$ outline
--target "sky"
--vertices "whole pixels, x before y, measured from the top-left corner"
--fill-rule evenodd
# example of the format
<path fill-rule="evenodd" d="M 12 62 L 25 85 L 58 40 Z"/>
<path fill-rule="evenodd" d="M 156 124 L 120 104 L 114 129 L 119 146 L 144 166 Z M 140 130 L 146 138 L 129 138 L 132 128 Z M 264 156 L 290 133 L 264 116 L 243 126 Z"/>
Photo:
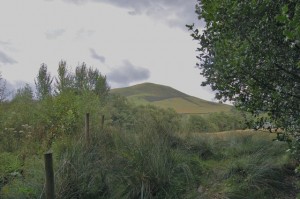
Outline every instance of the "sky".
<path fill-rule="evenodd" d="M 196 54 L 197 42 L 193 40 L 185 25 L 197 22 L 199 28 L 203 25 L 197 21 L 197 17 L 194 11 L 196 0 L 25 0 L 0 0 L 0 71 L 3 77 L 7 82 L 9 88 L 18 88 L 27 83 L 34 87 L 34 80 L 42 63 L 46 64 L 52 76 L 57 76 L 58 63 L 62 60 L 66 61 L 69 68 L 74 71 L 75 67 L 84 62 L 88 65 L 98 69 L 106 77 L 111 88 L 125 87 L 145 82 L 150 82 L 170 86 L 178 90 L 193 96 L 212 101 L 215 96 L 209 87 L 200 87 L 201 82 L 205 79 L 200 75 L 200 70 L 195 67 L 197 61 Z"/>

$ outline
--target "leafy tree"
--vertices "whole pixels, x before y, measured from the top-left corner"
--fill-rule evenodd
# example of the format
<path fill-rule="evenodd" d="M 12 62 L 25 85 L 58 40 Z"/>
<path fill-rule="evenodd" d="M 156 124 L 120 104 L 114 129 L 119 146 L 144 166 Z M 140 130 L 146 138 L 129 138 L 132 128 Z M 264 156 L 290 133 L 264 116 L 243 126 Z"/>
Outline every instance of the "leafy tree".
<path fill-rule="evenodd" d="M 52 85 L 53 79 L 50 74 L 49 74 L 47 70 L 47 66 L 46 64 L 42 64 L 40 67 L 38 74 L 35 80 L 36 90 L 36 92 L 37 98 L 41 100 L 42 99 L 46 98 L 47 96 L 51 96 L 52 92 Z"/>
<path fill-rule="evenodd" d="M 17 89 L 17 91 L 12 101 L 14 102 L 17 101 L 22 101 L 31 102 L 33 99 L 33 93 L 32 89 L 29 84 L 26 84 L 24 87 Z"/>
<path fill-rule="evenodd" d="M 0 103 L 4 101 L 5 101 L 5 98 L 6 100 L 8 94 L 7 91 L 6 86 L 6 82 L 2 77 L 1 72 L 0 74 Z"/>
<path fill-rule="evenodd" d="M 60 61 L 59 64 L 58 71 L 57 69 L 58 75 L 58 76 L 55 80 L 56 93 L 61 93 L 67 90 L 69 90 L 73 88 L 74 86 L 74 76 L 69 72 L 67 68 L 66 61 Z"/>
<path fill-rule="evenodd" d="M 76 67 L 75 74 L 75 88 L 78 92 L 87 91 L 91 91 L 93 92 L 99 96 L 105 96 L 107 95 L 109 91 L 109 87 L 106 80 L 106 77 L 101 74 L 98 69 L 94 69 L 91 67 L 87 68 L 86 64 L 82 62 L 82 64 Z"/>
<path fill-rule="evenodd" d="M 85 63 L 82 63 L 82 65 L 77 66 L 75 70 L 75 89 L 76 87 L 77 91 L 80 91 L 87 90 L 87 67 Z"/>
<path fill-rule="evenodd" d="M 197 65 L 201 70 L 201 74 L 207 78 L 202 84 L 203 86 L 210 85 L 216 92 L 216 98 L 225 101 L 229 100 L 234 102 L 236 106 L 244 110 L 252 112 L 254 114 L 267 113 L 282 126 L 288 128 L 299 128 L 300 124 L 300 46 L 299 42 L 300 28 L 299 18 L 300 14 L 300 2 L 296 0 L 281 0 L 277 1 L 267 0 L 237 1 L 209 0 L 198 0 L 196 7 L 196 11 L 199 20 L 203 20 L 207 23 L 202 30 L 198 29 L 192 25 L 186 25 L 192 32 L 191 36 L 199 42 L 198 55 L 199 62 Z"/>

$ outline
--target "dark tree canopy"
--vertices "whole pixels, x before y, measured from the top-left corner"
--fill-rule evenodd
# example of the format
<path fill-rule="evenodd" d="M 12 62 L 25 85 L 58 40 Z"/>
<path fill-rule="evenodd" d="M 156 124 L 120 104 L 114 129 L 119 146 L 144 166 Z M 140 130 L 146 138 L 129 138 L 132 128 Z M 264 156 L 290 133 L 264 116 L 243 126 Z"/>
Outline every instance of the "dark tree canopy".
<path fill-rule="evenodd" d="M 206 26 L 202 29 L 198 29 L 192 25 L 186 25 L 192 32 L 192 37 L 199 42 L 198 55 L 199 62 L 197 65 L 201 70 L 201 74 L 207 78 L 201 85 L 210 85 L 216 92 L 216 98 L 224 101 L 229 100 L 234 102 L 237 107 L 251 112 L 255 114 L 264 113 L 268 113 L 270 117 L 286 128 L 299 128 L 300 124 L 300 2 L 297 0 L 280 0 L 276 1 L 270 0 L 233 1 L 215 0 L 198 0 L 196 7 L 196 11 L 199 20 L 205 20 Z"/>

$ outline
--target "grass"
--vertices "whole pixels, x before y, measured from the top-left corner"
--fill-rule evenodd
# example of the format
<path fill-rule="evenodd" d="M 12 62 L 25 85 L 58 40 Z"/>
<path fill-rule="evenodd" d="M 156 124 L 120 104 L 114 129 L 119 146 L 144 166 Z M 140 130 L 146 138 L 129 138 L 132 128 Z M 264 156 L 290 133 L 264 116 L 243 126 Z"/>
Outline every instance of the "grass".
<path fill-rule="evenodd" d="M 296 189 L 294 185 L 296 180 L 292 170 L 289 166 L 292 160 L 287 152 L 287 144 L 283 142 L 271 142 L 274 135 L 262 132 L 244 131 L 232 131 L 216 133 L 201 133 L 177 134 L 167 129 L 157 128 L 151 124 L 144 124 L 148 127 L 135 131 L 122 132 L 119 128 L 110 127 L 103 130 L 94 131 L 90 148 L 86 146 L 85 141 L 81 136 L 72 137 L 68 136 L 62 137 L 53 144 L 56 184 L 56 198 L 63 198 L 207 198 L 280 198 L 284 199 L 295 198 Z M 5 161 L 4 172 L 9 177 L 13 172 L 22 170 L 24 174 L 20 177 L 16 176 L 11 178 L 1 189 L 0 198 L 37 198 L 44 194 L 43 186 L 44 180 L 42 158 L 35 155 L 28 157 L 22 166 L 18 157 L 10 153 L 2 153 L 2 159 L 14 161 Z"/>
<path fill-rule="evenodd" d="M 188 97 L 182 98 L 176 97 L 178 98 L 171 98 L 163 100 L 156 101 L 151 103 L 162 108 L 173 108 L 177 113 L 186 114 L 205 114 L 217 112 L 229 112 L 232 107 L 220 104 L 212 103 L 193 97 Z"/>
<path fill-rule="evenodd" d="M 155 105 L 162 108 L 173 108 L 176 112 L 186 114 L 205 114 L 215 112 L 220 112 L 224 111 L 225 112 L 229 111 L 233 107 L 228 105 L 211 102 L 194 97 L 188 95 L 172 88 L 166 86 L 149 83 L 141 84 L 129 87 L 124 88 L 112 89 L 111 93 L 119 94 L 127 97 L 131 101 L 138 105 L 145 105 L 150 104 Z"/>
<path fill-rule="evenodd" d="M 207 134 L 204 135 L 214 154 L 211 159 L 205 162 L 208 168 L 208 171 L 202 182 L 202 190 L 206 196 L 203 198 L 295 198 L 295 191 L 291 182 L 289 182 L 292 176 L 293 171 L 289 170 L 287 165 L 290 160 L 289 154 L 286 151 L 288 148 L 286 143 L 280 142 L 274 142 L 270 141 L 273 135 L 262 133 L 259 134 L 247 131 L 245 132 L 240 131 L 236 132 L 227 132 Z"/>

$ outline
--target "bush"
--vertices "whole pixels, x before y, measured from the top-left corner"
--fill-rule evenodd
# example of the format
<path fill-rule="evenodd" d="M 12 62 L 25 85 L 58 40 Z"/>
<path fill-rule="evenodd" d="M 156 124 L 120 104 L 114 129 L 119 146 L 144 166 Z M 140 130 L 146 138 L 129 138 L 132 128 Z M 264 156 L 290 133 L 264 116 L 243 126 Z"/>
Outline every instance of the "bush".
<path fill-rule="evenodd" d="M 188 130 L 192 132 L 211 132 L 226 131 L 233 130 L 244 129 L 247 127 L 246 122 L 244 118 L 241 113 L 236 111 L 237 110 L 232 110 L 231 112 L 227 113 L 223 112 L 217 113 L 211 113 L 207 115 L 190 115 L 187 122 Z"/>
<path fill-rule="evenodd" d="M 202 116 L 198 115 L 191 115 L 189 119 L 189 130 L 193 132 L 215 132 L 219 131 L 219 128 L 214 123 L 215 121 L 210 122 L 208 119 Z"/>

